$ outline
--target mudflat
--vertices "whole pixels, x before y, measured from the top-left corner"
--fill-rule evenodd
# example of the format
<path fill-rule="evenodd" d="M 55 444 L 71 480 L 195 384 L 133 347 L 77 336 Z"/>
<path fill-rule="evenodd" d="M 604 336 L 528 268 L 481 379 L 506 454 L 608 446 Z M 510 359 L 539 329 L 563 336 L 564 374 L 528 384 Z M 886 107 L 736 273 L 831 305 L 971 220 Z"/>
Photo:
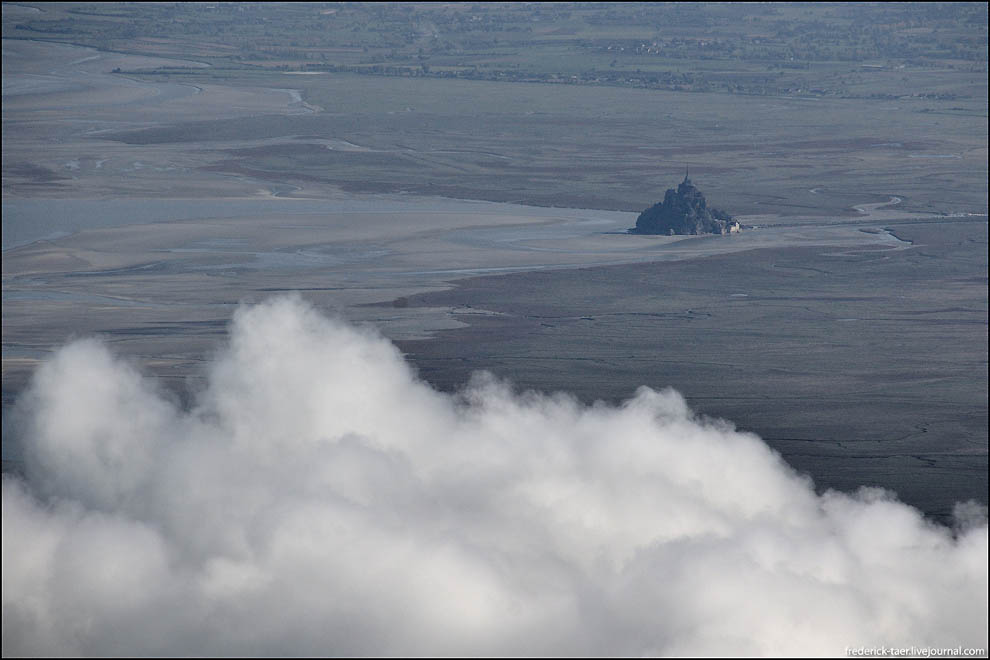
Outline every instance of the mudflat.
<path fill-rule="evenodd" d="M 288 75 L 278 71 L 217 73 L 195 61 L 108 52 L 63 44 L 4 39 L 3 404 L 7 411 L 39 362 L 71 337 L 96 334 L 182 397 L 195 390 L 204 360 L 216 350 L 235 306 L 293 290 L 354 322 L 372 324 L 400 343 L 426 380 L 453 390 L 476 369 L 492 370 L 526 388 L 569 391 L 586 400 L 626 398 L 640 385 L 677 387 L 695 408 L 759 433 L 821 487 L 886 486 L 932 515 L 943 517 L 958 499 L 987 500 L 986 93 L 947 105 L 930 97 L 873 100 L 727 97 L 718 94 L 450 80 L 382 80 L 348 74 Z M 687 159 L 695 182 L 715 204 L 737 214 L 749 230 L 728 237 L 653 237 L 625 235 L 637 214 L 680 177 Z"/>
<path fill-rule="evenodd" d="M 400 342 L 426 379 L 454 390 L 476 369 L 487 369 L 525 389 L 572 391 L 585 402 L 626 400 L 641 385 L 678 388 L 698 412 L 734 421 L 740 428 L 758 433 L 794 466 L 813 477 L 819 489 L 883 486 L 930 514 L 947 520 L 956 501 L 985 500 L 987 489 L 987 287 L 986 217 L 959 222 L 906 223 L 887 226 L 909 249 L 862 245 L 852 249 L 821 246 L 768 248 L 680 261 L 548 272 L 533 272 L 465 280 L 449 291 L 414 297 L 410 304 L 446 305 L 471 321 L 468 328 L 442 331 L 440 340 Z"/>

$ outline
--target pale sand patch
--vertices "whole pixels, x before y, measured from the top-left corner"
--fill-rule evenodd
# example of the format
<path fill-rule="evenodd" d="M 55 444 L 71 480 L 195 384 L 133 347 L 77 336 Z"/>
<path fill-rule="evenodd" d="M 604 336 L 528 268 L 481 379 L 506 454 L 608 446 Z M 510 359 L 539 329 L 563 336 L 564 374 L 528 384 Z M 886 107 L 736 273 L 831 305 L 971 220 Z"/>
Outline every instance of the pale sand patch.
<path fill-rule="evenodd" d="M 446 287 L 454 280 L 479 274 L 695 258 L 769 247 L 816 246 L 876 250 L 897 249 L 907 246 L 885 231 L 860 232 L 861 225 L 801 226 L 749 232 L 725 237 L 656 237 L 619 234 L 634 220 L 634 214 L 555 209 L 527 215 L 526 210 L 494 212 L 443 211 L 440 200 L 436 211 L 344 212 L 282 214 L 218 219 L 196 219 L 95 229 L 6 251 L 3 259 L 4 293 L 36 295 L 42 305 L 62 306 L 67 317 L 57 324 L 71 327 L 79 310 L 64 300 L 44 300 L 47 291 L 94 296 L 103 295 L 164 305 L 163 315 L 193 320 L 203 318 L 190 309 L 198 306 L 208 319 L 216 317 L 215 303 L 262 297 L 276 291 L 300 290 L 355 318 L 367 318 L 369 313 L 361 306 Z M 396 338 L 405 338 L 412 327 L 416 336 L 451 324 L 449 314 L 396 308 L 382 328 Z M 12 342 L 29 328 L 7 323 L 4 336 Z"/>
<path fill-rule="evenodd" d="M 237 118 L 246 116 L 310 114 L 318 109 L 303 102 L 298 90 L 176 83 L 165 80 L 146 83 L 112 71 L 177 67 L 201 67 L 206 65 L 190 61 L 105 53 L 88 48 L 51 43 L 5 40 L 3 44 L 4 196 L 65 198 L 78 197 L 160 196 L 246 196 L 259 185 L 247 177 L 216 174 L 200 170 L 223 158 L 214 145 L 202 150 L 185 145 L 129 145 L 97 139 L 101 134 L 178 122 Z M 52 173 L 43 178 L 30 173 L 47 171 Z M 79 168 L 66 168 L 64 164 L 78 162 Z M 8 173 L 7 165 L 17 165 Z"/>

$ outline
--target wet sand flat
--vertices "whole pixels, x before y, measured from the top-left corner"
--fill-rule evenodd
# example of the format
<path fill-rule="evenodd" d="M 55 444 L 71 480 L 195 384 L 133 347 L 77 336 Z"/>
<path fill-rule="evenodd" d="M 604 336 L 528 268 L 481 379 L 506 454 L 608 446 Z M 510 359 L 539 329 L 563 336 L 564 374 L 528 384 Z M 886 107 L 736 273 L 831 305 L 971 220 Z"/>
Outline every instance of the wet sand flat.
<path fill-rule="evenodd" d="M 302 291 L 317 304 L 356 321 L 372 322 L 396 340 L 427 336 L 435 330 L 463 325 L 446 309 L 424 310 L 392 306 L 387 313 L 378 305 L 418 293 L 448 288 L 454 280 L 476 275 L 661 260 L 684 260 L 763 247 L 809 243 L 834 247 L 900 249 L 906 244 L 881 229 L 867 234 L 857 226 L 801 227 L 779 232 L 755 231 L 740 236 L 679 239 L 622 235 L 633 218 L 631 214 L 437 201 L 399 202 L 390 211 L 335 211 L 331 202 L 321 214 L 299 200 L 276 202 L 288 211 L 274 214 L 269 204 L 259 216 L 186 219 L 81 230 L 60 238 L 44 239 L 4 251 L 4 352 L 18 361 L 4 363 L 5 392 L 16 391 L 26 375 L 25 355 L 39 357 L 73 335 L 110 332 L 123 352 L 147 356 L 148 327 L 159 327 L 164 352 L 182 358 L 186 368 L 170 374 L 173 378 L 187 378 L 207 343 L 219 337 L 234 305 L 279 292 Z M 174 330 L 178 321 L 198 329 L 192 335 Z M 145 200 L 147 209 L 169 206 L 166 200 Z M 365 208 L 381 207 L 381 201 L 364 201 Z M 361 208 L 361 200 L 351 200 L 350 209 Z M 7 211 L 16 212 L 19 206 L 11 201 Z"/>
<path fill-rule="evenodd" d="M 401 344 L 426 379 L 450 390 L 476 369 L 490 369 L 527 387 L 568 390 L 586 399 L 622 399 L 641 384 L 681 388 L 695 408 L 759 432 L 821 485 L 848 488 L 869 484 L 893 487 L 930 514 L 943 515 L 954 499 L 986 498 L 986 219 L 971 215 L 985 212 L 985 141 L 969 116 L 940 117 L 944 130 L 914 110 L 888 116 L 839 136 L 860 113 L 851 101 L 822 102 L 810 115 L 798 100 L 741 99 L 736 115 L 695 116 L 698 95 L 656 94 L 669 112 L 659 124 L 638 90 L 584 90 L 510 84 L 487 116 L 474 115 L 485 85 L 278 74 L 191 82 L 197 62 L 111 53 L 60 44 L 5 39 L 3 117 L 3 405 L 10 406 L 41 359 L 73 337 L 95 334 L 183 398 L 196 389 L 203 361 L 216 350 L 236 306 L 295 291 L 322 309 L 377 328 Z M 703 168 L 713 203 L 734 205 L 750 229 L 727 238 L 627 236 L 639 209 L 673 183 L 660 176 L 685 155 L 708 159 L 726 157 Z M 805 135 L 817 112 L 835 122 L 833 137 Z M 777 139 L 777 122 L 753 110 L 769 103 L 792 119 Z M 924 141 L 898 142 L 884 132 L 908 128 L 932 131 Z M 114 73 L 162 67 L 184 68 L 186 77 Z M 564 103 L 566 122 L 533 110 Z M 746 133 L 745 145 L 720 138 L 724 129 Z M 769 156 L 758 143 L 765 133 L 780 142 Z M 535 201 L 543 206 L 452 199 L 461 198 Z M 661 144 L 686 135 L 700 144 Z M 436 101 L 449 93 L 458 109 Z M 922 158 L 959 152 L 959 159 Z"/>
<path fill-rule="evenodd" d="M 700 413 L 732 420 L 741 428 L 758 433 L 791 464 L 813 477 L 819 489 L 882 485 L 928 513 L 947 520 L 956 501 L 985 501 L 987 489 L 987 376 L 986 217 L 965 222 L 896 225 L 891 229 L 911 245 L 910 249 L 799 247 L 764 249 L 681 261 L 507 275 L 466 280 L 449 291 L 414 297 L 411 305 L 446 306 L 469 327 L 440 332 L 437 340 L 401 342 L 426 379 L 446 389 L 457 389 L 474 370 L 483 368 L 513 381 L 521 389 L 571 391 L 587 402 L 603 399 L 615 402 L 629 398 L 638 386 L 676 387 Z M 490 314 L 460 314 L 483 309 Z"/>

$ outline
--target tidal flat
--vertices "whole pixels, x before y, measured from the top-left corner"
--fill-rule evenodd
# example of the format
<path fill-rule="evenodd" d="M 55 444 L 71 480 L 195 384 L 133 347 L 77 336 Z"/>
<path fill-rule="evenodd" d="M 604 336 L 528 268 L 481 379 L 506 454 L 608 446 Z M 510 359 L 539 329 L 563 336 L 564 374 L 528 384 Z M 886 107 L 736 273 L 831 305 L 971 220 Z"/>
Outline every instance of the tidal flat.
<path fill-rule="evenodd" d="M 456 389 L 478 368 L 511 380 L 520 389 L 572 392 L 587 404 L 600 399 L 614 404 L 632 396 L 638 386 L 673 387 L 684 394 L 697 412 L 733 421 L 741 429 L 757 433 L 796 468 L 813 477 L 819 490 L 880 486 L 894 490 L 905 501 L 942 520 L 949 519 L 956 501 L 984 500 L 987 490 L 986 217 L 958 222 L 912 222 L 887 226 L 909 249 L 877 245 L 760 248 L 683 260 L 574 270 L 533 272 L 465 280 L 449 291 L 413 297 L 409 304 L 474 312 L 483 309 L 495 313 L 470 317 L 469 327 L 439 332 L 440 340 L 400 342 L 426 378 L 448 390 Z"/>
<path fill-rule="evenodd" d="M 377 329 L 398 342 L 424 379 L 453 391 L 476 370 L 489 370 L 525 388 L 568 391 L 586 401 L 627 399 L 639 385 L 677 388 L 698 411 L 758 433 L 821 488 L 887 487 L 931 516 L 947 518 L 955 501 L 987 498 L 987 341 L 986 94 L 943 102 L 935 98 L 823 99 L 735 97 L 730 105 L 721 94 L 450 80 L 380 80 L 348 74 L 289 76 L 277 71 L 216 73 L 196 62 L 4 38 L 3 403 L 6 415 L 40 361 L 73 337 L 96 335 L 184 400 L 190 399 L 237 306 L 296 290 L 319 308 Z M 686 159 L 701 190 L 752 228 L 731 237 L 642 237 L 622 233 L 682 175 Z M 19 453 L 4 441 L 5 461 Z"/>

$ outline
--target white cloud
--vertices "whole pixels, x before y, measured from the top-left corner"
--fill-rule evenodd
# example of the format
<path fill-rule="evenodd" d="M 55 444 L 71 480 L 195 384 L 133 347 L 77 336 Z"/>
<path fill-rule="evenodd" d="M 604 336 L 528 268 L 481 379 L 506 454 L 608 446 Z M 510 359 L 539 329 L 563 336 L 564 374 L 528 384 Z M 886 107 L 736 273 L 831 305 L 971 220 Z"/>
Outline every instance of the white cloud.
<path fill-rule="evenodd" d="M 728 423 L 695 418 L 677 392 L 642 389 L 622 407 L 583 406 L 567 395 L 516 394 L 505 384 L 481 374 L 456 398 L 435 391 L 417 379 L 394 346 L 374 333 L 324 318 L 297 298 L 280 298 L 236 313 L 228 347 L 217 357 L 195 410 L 185 412 L 95 340 L 71 343 L 40 369 L 17 411 L 28 467 L 26 480 L 3 476 L 3 654 L 171 655 L 689 654 L 842 655 L 848 646 L 987 646 L 988 538 L 985 507 L 961 506 L 957 531 L 935 526 L 882 490 L 820 496 L 757 437 L 736 431 Z"/>

